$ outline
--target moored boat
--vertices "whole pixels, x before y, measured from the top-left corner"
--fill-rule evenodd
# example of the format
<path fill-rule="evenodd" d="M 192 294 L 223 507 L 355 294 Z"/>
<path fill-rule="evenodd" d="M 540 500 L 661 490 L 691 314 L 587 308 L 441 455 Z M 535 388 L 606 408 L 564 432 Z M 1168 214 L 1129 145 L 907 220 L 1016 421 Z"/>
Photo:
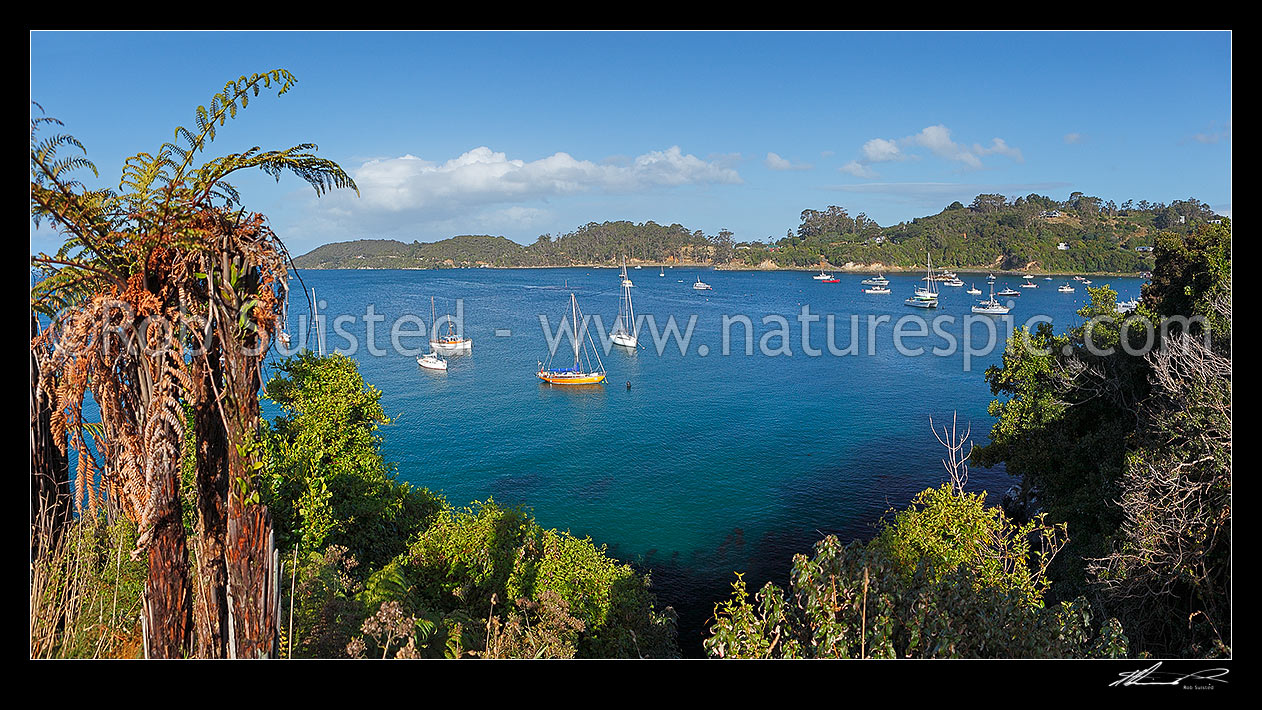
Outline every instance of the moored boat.
<path fill-rule="evenodd" d="M 594 348 L 598 366 L 592 367 L 590 356 L 587 356 L 587 347 L 590 336 L 583 325 L 575 296 L 571 292 L 572 313 L 574 328 L 574 359 L 571 367 L 559 368 L 551 368 L 552 355 L 546 367 L 540 360 L 537 378 L 552 385 L 591 385 L 603 383 L 606 377 L 605 369 L 600 361 L 598 349 Z M 582 356 L 586 356 L 586 365 L 582 366 Z M 586 333 L 587 340 L 582 339 Z"/>

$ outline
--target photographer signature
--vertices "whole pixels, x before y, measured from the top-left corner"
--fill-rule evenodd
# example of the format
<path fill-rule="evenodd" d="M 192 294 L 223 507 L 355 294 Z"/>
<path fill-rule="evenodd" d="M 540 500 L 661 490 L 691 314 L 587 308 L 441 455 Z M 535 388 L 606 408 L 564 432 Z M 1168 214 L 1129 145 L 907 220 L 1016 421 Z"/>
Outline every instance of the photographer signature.
<path fill-rule="evenodd" d="M 1122 686 L 1141 686 L 1182 685 L 1185 681 L 1192 680 L 1222 682 L 1227 682 L 1224 677 L 1229 670 L 1225 668 L 1214 668 L 1181 675 L 1169 672 L 1158 672 L 1163 662 L 1158 662 L 1149 668 L 1130 672 L 1119 673 L 1120 678 L 1112 683 L 1109 687 Z M 1162 678 L 1174 678 L 1169 680 L 1158 680 Z"/>

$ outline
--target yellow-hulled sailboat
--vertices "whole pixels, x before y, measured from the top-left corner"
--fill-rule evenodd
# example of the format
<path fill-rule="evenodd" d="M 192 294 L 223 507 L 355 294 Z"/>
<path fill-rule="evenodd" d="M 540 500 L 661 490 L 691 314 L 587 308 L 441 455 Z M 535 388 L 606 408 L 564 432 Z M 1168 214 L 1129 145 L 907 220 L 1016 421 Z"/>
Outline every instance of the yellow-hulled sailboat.
<path fill-rule="evenodd" d="M 556 385 L 592 385 L 604 383 L 606 372 L 600 360 L 598 349 L 593 346 L 597 361 L 597 367 L 593 368 L 587 352 L 587 343 L 582 340 L 585 331 L 575 297 L 572 292 L 571 296 L 574 330 L 574 359 L 572 367 L 562 368 L 551 368 L 552 356 L 547 366 L 540 362 L 537 377 L 543 381 Z M 580 353 L 586 358 L 586 368 L 580 367 Z M 590 333 L 586 339 L 590 342 Z"/>

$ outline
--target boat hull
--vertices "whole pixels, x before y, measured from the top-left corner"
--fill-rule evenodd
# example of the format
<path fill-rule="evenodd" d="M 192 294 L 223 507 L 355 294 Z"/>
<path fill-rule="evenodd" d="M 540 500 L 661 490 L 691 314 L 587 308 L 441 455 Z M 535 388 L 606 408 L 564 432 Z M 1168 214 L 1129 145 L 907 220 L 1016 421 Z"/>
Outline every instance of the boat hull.
<path fill-rule="evenodd" d="M 431 348 L 437 352 L 449 354 L 451 353 L 470 352 L 472 347 L 472 340 L 469 339 L 457 342 L 435 341 L 430 341 Z"/>
<path fill-rule="evenodd" d="M 625 333 L 616 333 L 611 336 L 611 340 L 614 344 L 630 348 L 636 348 L 638 344 L 638 337 Z"/>
<path fill-rule="evenodd" d="M 555 385 L 591 385 L 603 383 L 606 378 L 606 373 L 586 373 L 570 374 L 566 375 L 544 371 L 537 372 L 537 377 L 543 381 Z"/>
<path fill-rule="evenodd" d="M 422 368 L 430 370 L 441 371 L 447 371 L 447 362 L 442 360 L 434 360 L 422 358 L 417 358 L 418 365 Z"/>

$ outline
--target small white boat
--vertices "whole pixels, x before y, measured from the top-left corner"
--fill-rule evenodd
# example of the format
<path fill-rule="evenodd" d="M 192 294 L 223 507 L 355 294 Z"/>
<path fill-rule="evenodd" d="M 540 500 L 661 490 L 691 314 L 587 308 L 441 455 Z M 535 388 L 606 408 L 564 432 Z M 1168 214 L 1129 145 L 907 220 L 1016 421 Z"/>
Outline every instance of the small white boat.
<path fill-rule="evenodd" d="M 974 313 L 989 315 L 1005 315 L 1010 312 L 1010 308 L 999 303 L 995 297 L 992 282 L 991 287 L 991 297 L 987 300 L 981 301 L 970 309 Z"/>
<path fill-rule="evenodd" d="M 712 290 L 712 286 L 707 283 L 701 281 L 698 275 L 697 280 L 692 287 L 695 290 Z"/>
<path fill-rule="evenodd" d="M 659 267 L 659 277 L 664 277 L 664 268 Z"/>
<path fill-rule="evenodd" d="M 1015 297 L 1020 296 L 1020 292 L 1013 289 L 1009 287 L 1006 287 L 998 293 L 998 295 L 1008 297 Z"/>
<path fill-rule="evenodd" d="M 988 274 L 987 281 L 992 281 L 996 280 L 996 278 L 994 274 Z"/>
<path fill-rule="evenodd" d="M 1034 289 L 1038 288 L 1038 286 L 1027 278 L 1026 282 L 1020 285 L 1021 288 Z"/>
<path fill-rule="evenodd" d="M 833 279 L 833 276 L 821 270 L 820 273 L 812 277 L 813 279 L 818 280 L 829 280 Z"/>
<path fill-rule="evenodd" d="M 1053 279 L 1052 277 L 1048 276 L 1043 279 L 1046 281 L 1052 281 Z"/>
<path fill-rule="evenodd" d="M 446 335 L 438 336 L 435 331 L 431 331 L 431 337 L 430 344 L 433 351 L 444 354 L 451 354 L 471 352 L 472 340 L 468 338 L 463 338 L 455 332 L 454 322 L 448 313 L 448 329 Z M 437 324 L 436 314 L 433 297 L 431 297 L 433 324 Z"/>
<path fill-rule="evenodd" d="M 950 279 L 943 282 L 943 285 L 951 287 L 962 287 L 965 283 L 961 280 L 954 277 Z"/>
<path fill-rule="evenodd" d="M 881 286 L 871 286 L 863 291 L 864 293 L 871 294 L 890 294 L 891 290 L 887 287 Z"/>
<path fill-rule="evenodd" d="M 1127 301 L 1118 302 L 1116 309 L 1119 314 L 1123 314 L 1137 309 L 1138 305 L 1138 299 L 1132 299 Z"/>
<path fill-rule="evenodd" d="M 971 295 L 979 295 L 982 293 L 980 289 L 977 289 L 974 284 L 970 284 L 970 288 L 966 292 Z"/>
<path fill-rule="evenodd" d="M 643 267 L 639 265 L 638 265 L 634 267 L 637 270 L 639 270 Z"/>
<path fill-rule="evenodd" d="M 1091 281 L 1084 278 L 1082 281 L 1083 285 L 1091 285 L 1092 282 Z"/>
<path fill-rule="evenodd" d="M 1074 293 L 1075 289 L 1067 283 L 1056 289 L 1061 293 Z"/>
<path fill-rule="evenodd" d="M 884 286 L 888 286 L 890 282 L 887 278 L 882 275 L 878 275 L 877 277 L 868 278 L 861 281 L 861 285 Z"/>
<path fill-rule="evenodd" d="M 433 351 L 423 356 L 417 358 L 417 362 L 419 366 L 426 369 L 446 371 L 448 368 L 448 362 L 440 356 L 437 352 Z"/>

